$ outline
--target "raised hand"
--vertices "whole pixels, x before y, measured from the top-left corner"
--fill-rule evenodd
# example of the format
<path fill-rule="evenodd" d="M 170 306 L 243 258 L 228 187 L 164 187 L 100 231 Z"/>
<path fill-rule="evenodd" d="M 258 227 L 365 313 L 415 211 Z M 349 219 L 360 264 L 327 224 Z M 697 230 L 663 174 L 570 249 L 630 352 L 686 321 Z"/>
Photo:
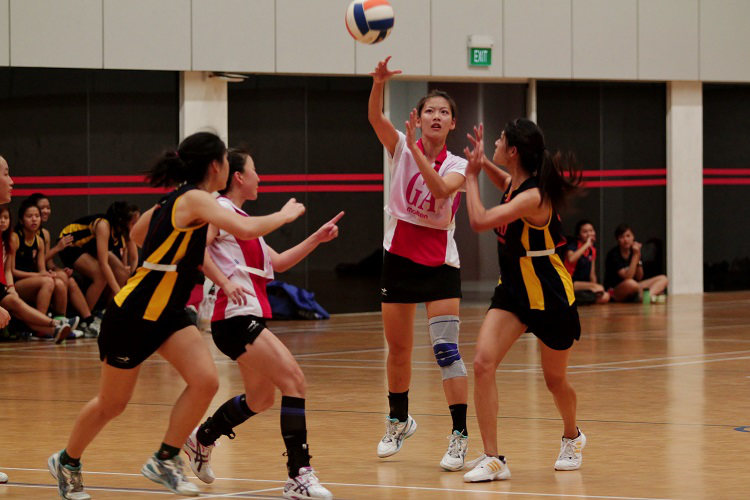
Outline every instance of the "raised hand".
<path fill-rule="evenodd" d="M 468 161 L 466 172 L 467 175 L 477 175 L 481 169 L 485 159 L 483 139 L 483 125 L 481 124 L 474 127 L 474 136 L 467 134 L 467 137 L 472 145 L 472 150 L 467 147 L 464 150 L 465 157 Z"/>
<path fill-rule="evenodd" d="M 417 111 L 415 107 L 410 111 L 409 120 L 405 122 L 406 134 L 406 145 L 411 151 L 416 145 L 416 129 L 418 128 L 417 121 Z"/>
<path fill-rule="evenodd" d="M 387 66 L 392 56 L 388 56 L 384 60 L 379 62 L 376 67 L 374 71 L 370 73 L 374 80 L 376 82 L 380 83 L 385 82 L 395 75 L 403 73 L 401 70 L 389 70 Z"/>
<path fill-rule="evenodd" d="M 320 227 L 314 234 L 315 237 L 318 242 L 326 242 L 330 241 L 338 236 L 338 226 L 335 224 L 344 216 L 345 212 L 341 211 L 334 217 L 329 221 Z"/>
<path fill-rule="evenodd" d="M 280 212 L 284 217 L 286 223 L 292 222 L 300 216 L 305 213 L 305 208 L 303 204 L 297 202 L 295 198 L 291 198 L 282 208 Z"/>

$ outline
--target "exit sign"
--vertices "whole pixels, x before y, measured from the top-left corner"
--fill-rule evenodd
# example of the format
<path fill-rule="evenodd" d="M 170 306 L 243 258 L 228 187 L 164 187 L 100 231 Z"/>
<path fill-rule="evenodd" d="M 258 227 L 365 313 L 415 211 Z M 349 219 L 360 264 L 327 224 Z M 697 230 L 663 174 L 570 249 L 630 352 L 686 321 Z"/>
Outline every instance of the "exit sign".
<path fill-rule="evenodd" d="M 469 47 L 469 66 L 490 66 L 492 61 L 491 60 L 491 56 L 492 48 L 481 48 Z"/>

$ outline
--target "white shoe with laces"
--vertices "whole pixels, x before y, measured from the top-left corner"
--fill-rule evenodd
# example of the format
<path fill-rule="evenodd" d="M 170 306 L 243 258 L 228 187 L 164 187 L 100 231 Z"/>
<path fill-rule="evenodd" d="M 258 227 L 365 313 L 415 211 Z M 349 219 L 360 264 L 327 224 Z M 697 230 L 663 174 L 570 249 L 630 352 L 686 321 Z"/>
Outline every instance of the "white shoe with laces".
<path fill-rule="evenodd" d="M 74 467 L 67 465 L 63 465 L 60 460 L 60 456 L 61 452 L 56 452 L 48 458 L 48 468 L 52 476 L 57 480 L 60 497 L 66 500 L 90 500 L 90 495 L 84 491 L 84 487 L 82 477 L 82 469 L 81 465 Z"/>
<path fill-rule="evenodd" d="M 450 471 L 457 471 L 463 469 L 465 464 L 465 458 L 468 447 L 468 436 L 466 436 L 457 430 L 454 430 L 450 436 L 448 436 L 449 442 L 448 448 L 439 465 L 444 469 Z"/>
<path fill-rule="evenodd" d="M 378 457 L 383 458 L 393 455 L 399 451 L 402 445 L 404 440 L 414 434 L 417 428 L 417 422 L 409 415 L 405 422 L 401 422 L 394 418 L 386 417 L 386 433 L 378 444 L 377 451 Z"/>
<path fill-rule="evenodd" d="M 332 493 L 321 485 L 312 467 L 307 466 L 299 468 L 299 473 L 296 477 L 287 479 L 283 492 L 283 497 L 289 499 L 301 500 L 302 499 L 320 499 L 327 500 L 333 498 Z"/>
<path fill-rule="evenodd" d="M 579 469 L 582 464 L 582 450 L 586 444 L 586 436 L 578 429 L 579 435 L 573 439 L 562 437 L 561 447 L 554 469 L 561 471 L 570 471 Z"/>
<path fill-rule="evenodd" d="M 504 456 L 499 457 L 483 455 L 466 465 L 474 468 L 463 475 L 464 482 L 479 482 L 497 480 L 504 480 L 512 478 Z"/>
<path fill-rule="evenodd" d="M 189 459 L 188 461 L 193 472 L 199 479 L 205 483 L 209 484 L 214 482 L 215 476 L 210 465 L 210 456 L 215 444 L 205 446 L 200 443 L 197 438 L 197 432 L 200 427 L 196 427 L 187 439 L 183 448 Z"/>
<path fill-rule="evenodd" d="M 147 478 L 157 483 L 161 484 L 176 494 L 187 496 L 200 496 L 200 489 L 195 485 L 187 480 L 182 470 L 183 466 L 182 459 L 178 456 L 163 460 L 152 455 L 142 468 L 141 473 Z"/>

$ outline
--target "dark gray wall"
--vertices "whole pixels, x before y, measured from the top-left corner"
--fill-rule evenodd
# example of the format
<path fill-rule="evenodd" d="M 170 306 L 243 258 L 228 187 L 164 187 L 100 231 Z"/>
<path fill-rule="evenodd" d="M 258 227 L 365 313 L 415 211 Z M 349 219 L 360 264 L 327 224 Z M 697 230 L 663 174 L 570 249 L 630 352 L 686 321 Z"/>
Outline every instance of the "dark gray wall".
<path fill-rule="evenodd" d="M 619 170 L 666 169 L 666 90 L 664 84 L 576 83 L 568 82 L 537 82 L 538 123 L 544 131 L 548 148 L 573 151 L 582 164 L 583 169 L 595 175 L 584 180 L 591 182 L 604 181 L 646 181 L 665 179 L 665 175 L 639 175 L 601 176 L 594 171 Z M 572 200 L 567 210 L 562 214 L 565 230 L 572 235 L 576 221 L 584 217 L 594 222 L 598 235 L 597 247 L 599 254 L 598 272 L 599 280 L 603 280 L 603 257 L 616 243 L 613 233 L 618 224 L 627 222 L 633 229 L 637 240 L 648 244 L 643 252 L 647 275 L 666 271 L 666 188 L 662 186 L 647 186 L 589 187 L 578 197 Z"/>
<path fill-rule="evenodd" d="M 703 135 L 704 133 L 703 165 L 706 172 L 703 197 L 704 217 L 703 223 L 704 287 L 706 291 L 719 290 L 750 289 L 750 235 L 746 228 L 750 212 L 747 201 L 750 194 L 750 91 L 750 85 L 703 85 Z M 725 173 L 718 175 L 711 173 L 711 169 L 730 169 Z"/>

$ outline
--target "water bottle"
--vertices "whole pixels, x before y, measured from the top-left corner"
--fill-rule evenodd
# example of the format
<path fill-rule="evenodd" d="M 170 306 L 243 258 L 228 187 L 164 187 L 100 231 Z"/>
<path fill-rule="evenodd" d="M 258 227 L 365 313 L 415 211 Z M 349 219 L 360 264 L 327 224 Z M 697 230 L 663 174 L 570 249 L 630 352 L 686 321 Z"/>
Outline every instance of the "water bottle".
<path fill-rule="evenodd" d="M 651 302 L 651 297 L 649 288 L 644 288 L 642 292 L 642 300 L 643 304 L 650 304 Z"/>

